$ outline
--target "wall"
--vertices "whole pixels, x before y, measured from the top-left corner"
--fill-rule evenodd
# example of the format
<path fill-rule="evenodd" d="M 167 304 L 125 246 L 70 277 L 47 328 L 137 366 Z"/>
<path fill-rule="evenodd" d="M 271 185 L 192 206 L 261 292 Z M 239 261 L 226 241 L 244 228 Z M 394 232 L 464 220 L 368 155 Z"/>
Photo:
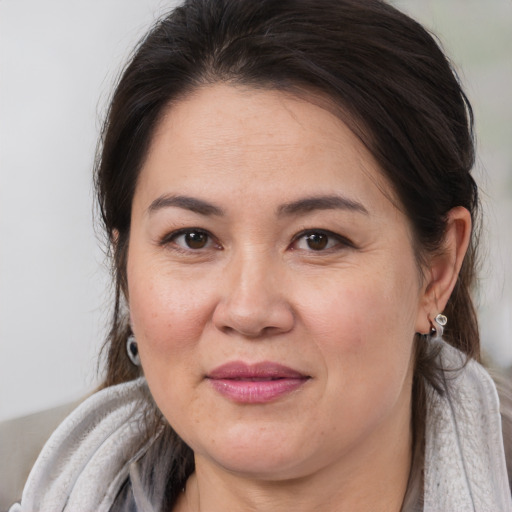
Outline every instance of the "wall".
<path fill-rule="evenodd" d="M 97 354 L 103 338 L 110 295 L 104 257 L 93 228 L 91 172 L 97 136 L 103 112 L 116 77 L 131 48 L 159 13 L 168 8 L 169 2 L 153 0 L 2 0 L 0 5 L 0 348 L 0 420 L 75 399 L 96 385 Z"/>

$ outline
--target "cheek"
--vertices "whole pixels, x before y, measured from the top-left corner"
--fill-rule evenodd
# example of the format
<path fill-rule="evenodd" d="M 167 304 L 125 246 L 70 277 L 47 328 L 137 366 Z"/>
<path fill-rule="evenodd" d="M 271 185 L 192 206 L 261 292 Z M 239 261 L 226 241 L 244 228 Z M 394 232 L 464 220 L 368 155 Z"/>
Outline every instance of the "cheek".
<path fill-rule="evenodd" d="M 132 256 L 128 268 L 129 304 L 132 327 L 138 343 L 144 373 L 155 402 L 164 415 L 178 429 L 185 417 L 197 417 L 196 409 L 193 405 L 197 401 L 196 388 L 201 379 L 201 359 L 198 349 L 205 326 L 209 320 L 214 299 L 206 290 L 211 289 L 190 279 L 180 279 L 179 273 L 167 271 L 164 265 L 150 266 Z"/>
<path fill-rule="evenodd" d="M 301 295 L 309 297 L 303 303 L 302 317 L 308 331 L 322 353 L 327 365 L 333 368 L 343 368 L 339 378 L 346 382 L 352 379 L 359 380 L 361 375 L 373 375 L 383 381 L 395 372 L 401 376 L 409 367 L 414 336 L 416 315 L 419 301 L 416 268 L 408 260 L 401 265 L 391 265 L 380 272 L 359 273 L 354 271 L 345 279 L 330 280 L 312 290 L 302 290 Z"/>
<path fill-rule="evenodd" d="M 324 361 L 326 376 L 326 391 L 322 400 L 326 401 L 326 409 L 332 412 L 332 425 L 343 425 L 350 416 L 354 424 L 346 430 L 354 429 L 364 433 L 369 431 L 377 425 L 393 410 L 406 399 L 412 367 L 414 328 L 413 312 L 415 295 L 412 287 L 392 284 L 392 279 L 377 279 L 360 279 L 348 281 L 327 293 L 315 293 L 308 302 L 308 312 L 303 314 L 304 322 Z"/>
<path fill-rule="evenodd" d="M 176 351 L 182 350 L 197 341 L 200 336 L 205 324 L 211 316 L 214 300 L 212 293 L 207 291 L 216 289 L 207 285 L 202 281 L 198 282 L 188 279 L 182 279 L 175 273 L 139 265 L 134 261 L 128 268 L 129 298 L 130 315 L 134 332 L 141 346 L 142 352 L 150 350 L 160 356 L 165 353 L 171 355 Z"/>
<path fill-rule="evenodd" d="M 324 287 L 313 292 L 309 290 L 307 299 L 302 302 L 302 311 L 301 315 L 310 328 L 321 337 L 335 341 L 338 347 L 340 341 L 347 350 L 358 350 L 369 344 L 373 343 L 374 339 L 390 334 L 394 331 L 412 325 L 414 296 L 410 293 L 403 294 L 401 289 L 393 284 L 372 279 L 371 281 L 363 280 L 345 280 L 331 286 L 330 291 Z"/>

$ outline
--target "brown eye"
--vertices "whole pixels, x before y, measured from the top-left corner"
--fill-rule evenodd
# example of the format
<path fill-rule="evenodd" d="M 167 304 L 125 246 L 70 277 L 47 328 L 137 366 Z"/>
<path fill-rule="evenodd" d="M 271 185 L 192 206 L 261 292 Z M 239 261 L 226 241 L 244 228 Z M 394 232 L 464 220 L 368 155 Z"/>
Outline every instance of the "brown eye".
<path fill-rule="evenodd" d="M 333 250 L 343 250 L 349 248 L 354 248 L 354 244 L 344 236 L 325 230 L 308 230 L 299 234 L 293 242 L 292 247 L 295 250 L 314 252 L 319 252 Z"/>
<path fill-rule="evenodd" d="M 197 250 L 206 249 L 214 247 L 217 247 L 209 233 L 199 229 L 185 229 L 174 233 L 164 238 L 162 244 L 166 245 L 170 243 L 182 249 L 189 250 Z"/>
<path fill-rule="evenodd" d="M 201 249 L 207 246 L 208 240 L 208 236 L 206 233 L 198 231 L 191 231 L 183 235 L 185 244 L 192 249 Z"/>
<path fill-rule="evenodd" d="M 328 245 L 329 239 L 328 235 L 324 233 L 312 233 L 305 236 L 305 240 L 309 249 L 316 251 L 324 250 Z"/>

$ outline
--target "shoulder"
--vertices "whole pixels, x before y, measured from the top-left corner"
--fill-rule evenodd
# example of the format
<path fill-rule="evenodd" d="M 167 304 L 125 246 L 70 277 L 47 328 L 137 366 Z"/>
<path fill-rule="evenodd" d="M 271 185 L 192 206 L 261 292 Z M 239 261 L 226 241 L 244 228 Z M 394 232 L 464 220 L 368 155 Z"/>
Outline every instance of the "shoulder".
<path fill-rule="evenodd" d="M 87 399 L 62 422 L 46 443 L 31 471 L 24 489 L 20 510 L 61 510 L 65 503 L 71 510 L 109 510 L 115 496 L 128 476 L 130 463 L 148 442 L 144 429 L 144 405 L 147 400 L 145 379 L 139 379 L 101 390 Z"/>

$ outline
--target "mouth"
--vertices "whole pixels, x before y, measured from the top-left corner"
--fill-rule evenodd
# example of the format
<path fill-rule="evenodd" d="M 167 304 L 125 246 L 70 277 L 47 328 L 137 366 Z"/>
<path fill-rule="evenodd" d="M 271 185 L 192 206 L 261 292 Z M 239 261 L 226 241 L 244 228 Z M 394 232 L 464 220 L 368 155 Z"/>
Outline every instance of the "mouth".
<path fill-rule="evenodd" d="M 214 389 L 226 398 L 237 403 L 252 404 L 258 404 L 270 402 L 301 388 L 311 377 L 291 368 L 273 362 L 264 362 L 253 364 L 248 364 L 238 361 L 219 366 L 209 373 L 206 377 Z"/>

